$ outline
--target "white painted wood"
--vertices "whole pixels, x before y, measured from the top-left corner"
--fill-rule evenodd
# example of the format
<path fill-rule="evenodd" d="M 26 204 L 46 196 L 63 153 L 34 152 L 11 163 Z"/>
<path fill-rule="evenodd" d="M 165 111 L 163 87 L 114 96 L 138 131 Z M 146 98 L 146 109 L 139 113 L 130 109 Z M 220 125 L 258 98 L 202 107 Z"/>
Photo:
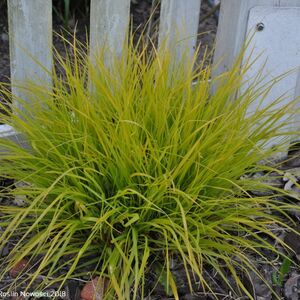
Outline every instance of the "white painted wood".
<path fill-rule="evenodd" d="M 270 102 L 286 93 L 286 103 L 292 100 L 296 93 L 296 89 L 298 74 L 298 70 L 300 67 L 300 37 L 299 33 L 300 25 L 300 7 L 287 8 L 282 8 L 266 6 L 258 6 L 251 9 L 249 14 L 247 30 L 247 35 L 254 35 L 248 48 L 245 52 L 245 56 L 244 60 L 247 60 L 251 53 L 253 58 L 259 57 L 257 62 L 250 67 L 249 71 L 245 75 L 245 81 L 249 80 L 255 76 L 261 69 L 263 64 L 265 63 L 262 73 L 262 84 L 267 82 L 287 72 L 295 70 L 283 78 L 274 86 L 270 92 L 266 102 Z M 260 23 L 264 30 L 258 31 L 256 27 Z"/>
<path fill-rule="evenodd" d="M 280 97 L 284 95 L 284 101 L 274 107 L 279 110 L 283 105 L 288 103 L 293 100 L 298 92 L 297 83 L 299 79 L 300 61 L 300 37 L 299 33 L 300 25 L 300 7 L 283 7 L 257 6 L 250 9 L 246 34 L 252 36 L 251 42 L 244 55 L 244 61 L 248 60 L 248 57 L 252 54 L 253 59 L 257 57 L 257 62 L 251 66 L 245 76 L 245 82 L 250 82 L 261 70 L 261 80 L 260 84 L 265 84 L 285 74 L 273 87 L 263 103 L 260 103 L 260 98 L 253 102 L 249 108 L 249 113 L 255 111 L 259 105 L 261 109 Z M 300 128 L 295 119 L 294 124 L 290 128 L 291 130 Z M 261 31 L 256 28 L 261 25 Z M 291 122 L 291 115 L 289 119 Z M 275 144 L 276 140 L 272 142 Z"/>
<path fill-rule="evenodd" d="M 0 124 L 0 138 L 4 138 L 15 135 L 16 133 L 16 132 L 13 127 L 9 126 L 11 125 L 2 124 L 1 126 Z"/>
<path fill-rule="evenodd" d="M 0 125 L 0 139 L 3 139 L 10 140 L 24 147 L 28 147 L 23 136 L 15 131 L 14 128 L 8 125 Z M 4 151 L 3 148 L 0 148 L 0 153 Z"/>
<path fill-rule="evenodd" d="M 18 87 L 26 85 L 29 81 L 36 84 L 44 84 L 46 89 L 51 87 L 52 53 L 52 5 L 51 0 L 8 0 L 8 7 L 9 29 L 10 48 L 11 70 L 12 91 L 16 98 L 20 97 L 25 100 L 30 101 L 22 88 Z M 21 107 L 18 103 L 12 103 L 15 105 Z"/>
<path fill-rule="evenodd" d="M 298 71 L 298 74 L 296 82 L 297 82 L 296 84 L 295 93 L 294 97 L 297 98 L 299 97 L 300 98 L 300 68 Z M 300 99 L 299 101 L 300 104 Z"/>
<path fill-rule="evenodd" d="M 222 0 L 221 3 L 220 15 L 218 29 L 216 39 L 216 48 L 214 58 L 215 65 L 217 66 L 214 71 L 214 76 L 218 75 L 227 70 L 231 67 L 235 59 L 241 50 L 245 40 L 249 13 L 250 9 L 256 6 L 285 7 L 296 7 L 300 6 L 300 0 Z M 276 35 L 276 32 L 272 33 Z"/>
<path fill-rule="evenodd" d="M 298 105 L 299 111 L 300 109 L 300 69 L 299 67 L 298 72 L 296 83 L 295 93 L 294 98 L 299 99 Z M 296 131 L 299 131 L 300 133 L 300 114 L 299 114 L 295 116 L 294 121 L 295 127 L 299 129 Z M 295 136 L 294 140 L 296 140 L 300 141 L 300 134 L 296 135 L 298 136 Z"/>
<path fill-rule="evenodd" d="M 174 59 L 180 59 L 184 53 L 188 57 L 192 57 L 194 53 L 196 45 L 200 13 L 201 0 L 190 0 L 186 1 L 180 0 L 162 0 L 161 5 L 161 10 L 159 32 L 159 47 L 165 47 L 174 51 Z"/>
<path fill-rule="evenodd" d="M 92 61 L 94 59 L 98 52 L 105 50 L 105 60 L 108 64 L 112 53 L 113 53 L 119 56 L 121 55 L 128 29 L 129 23 L 130 0 L 91 0 L 90 17 L 90 48 Z"/>

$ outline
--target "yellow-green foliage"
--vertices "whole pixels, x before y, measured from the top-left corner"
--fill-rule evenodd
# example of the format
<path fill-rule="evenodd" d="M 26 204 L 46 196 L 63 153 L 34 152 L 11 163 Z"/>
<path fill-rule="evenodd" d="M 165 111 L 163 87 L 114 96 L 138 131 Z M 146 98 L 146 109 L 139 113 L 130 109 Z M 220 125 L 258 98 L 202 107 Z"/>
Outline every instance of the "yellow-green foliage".
<path fill-rule="evenodd" d="M 92 67 L 85 55 L 74 47 L 74 60 L 58 58 L 65 73 L 64 77 L 53 75 L 54 88 L 50 91 L 42 86 L 27 85 L 26 92 L 33 105 L 16 98 L 23 110 L 3 119 L 26 137 L 29 146 L 26 150 L 11 142 L 0 141 L 1 148 L 7 151 L 0 156 L 0 175 L 28 184 L 12 190 L 2 190 L 2 196 L 26 195 L 25 207 L 0 206 L 0 226 L 4 231 L 0 237 L 0 249 L 12 238 L 17 238 L 17 242 L 8 257 L 1 259 L 0 281 L 14 263 L 27 256 L 32 263 L 38 261 L 38 265 L 30 275 L 30 285 L 39 274 L 46 276 L 42 284 L 47 286 L 56 281 L 63 285 L 66 279 L 82 275 L 82 267 L 88 263 L 95 267 L 92 276 L 104 276 L 110 280 L 107 298 L 134 299 L 144 291 L 145 275 L 159 260 L 165 274 L 167 283 L 174 296 L 178 298 L 176 286 L 169 264 L 173 255 L 179 256 L 186 270 L 189 285 L 192 272 L 209 292 L 210 287 L 203 278 L 203 266 L 211 266 L 227 281 L 223 269 L 229 270 L 242 290 L 251 297 L 239 278 L 239 272 L 254 268 L 248 254 L 255 252 L 263 260 L 267 260 L 259 249 L 265 248 L 276 251 L 258 232 L 274 238 L 269 225 L 282 222 L 280 215 L 293 207 L 270 197 L 258 197 L 248 194 L 251 189 L 267 188 L 265 184 L 256 180 L 240 180 L 241 175 L 266 168 L 258 163 L 263 159 L 275 155 L 277 150 L 263 147 L 269 139 L 276 136 L 288 137 L 280 129 L 279 120 L 294 108 L 293 102 L 276 111 L 272 105 L 253 114 L 246 113 L 251 102 L 265 99 L 269 85 L 258 88 L 255 81 L 240 93 L 241 79 L 248 66 L 240 69 L 240 61 L 230 70 L 215 81 L 210 82 L 211 66 L 193 68 L 193 62 L 185 60 L 173 62 L 169 53 L 154 52 L 148 60 L 146 49 L 138 50 L 131 46 L 124 50 L 122 58 L 112 57 L 108 68 L 103 61 L 103 54 L 99 54 Z M 57 273 L 64 265 L 59 261 L 63 257 L 70 270 L 63 275 Z M 93 254 L 96 258 L 83 260 Z M 213 84 L 215 91 L 211 94 Z"/>

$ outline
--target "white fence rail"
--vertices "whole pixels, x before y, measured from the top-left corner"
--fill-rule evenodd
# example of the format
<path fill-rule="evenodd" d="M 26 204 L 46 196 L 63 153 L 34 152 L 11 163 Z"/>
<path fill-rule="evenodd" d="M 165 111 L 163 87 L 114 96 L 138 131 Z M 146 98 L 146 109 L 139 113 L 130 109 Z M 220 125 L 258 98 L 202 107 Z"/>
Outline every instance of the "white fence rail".
<path fill-rule="evenodd" d="M 51 86 L 51 79 L 48 74 L 37 62 L 41 62 L 46 69 L 51 70 L 52 66 L 52 55 L 51 51 L 52 43 L 52 0 L 8 0 L 11 67 L 11 76 L 12 84 L 23 83 L 28 77 L 32 80 L 42 80 Z M 221 0 L 221 6 L 219 22 L 216 40 L 215 61 L 221 61 L 214 74 L 218 74 L 229 69 L 240 50 L 250 29 L 248 25 L 250 12 L 255 8 L 259 11 L 261 7 L 284 9 L 300 9 L 300 0 Z M 201 0 L 161 0 L 161 9 L 159 41 L 164 40 L 167 47 L 174 49 L 176 55 L 180 55 L 181 51 L 187 51 L 191 56 L 196 46 Z M 104 45 L 111 51 L 119 52 L 125 39 L 127 26 L 129 22 L 129 16 L 130 0 L 91 0 L 90 29 L 90 39 L 91 53 L 96 53 L 98 48 Z M 294 67 L 300 66 L 300 55 L 296 53 L 286 53 L 283 46 L 274 60 L 284 65 L 286 55 L 293 55 Z M 289 89 L 293 88 L 294 96 L 300 96 L 300 72 L 294 79 L 282 87 L 282 93 Z M 6 125 L 0 125 L 0 137 L 4 137 L 16 139 L 17 135 Z M 280 35 L 284 35 L 284 28 L 289 19 L 277 19 L 282 26 L 277 26 L 277 31 L 270 31 L 280 42 Z M 265 45 L 271 50 L 273 46 L 267 42 L 262 45 L 254 43 L 254 47 L 262 51 Z M 289 30 L 294 30 L 295 35 L 299 35 L 300 23 L 296 22 L 295 27 L 289 26 Z M 14 87 L 12 92 L 17 96 L 24 96 L 18 88 Z M 265 22 L 263 16 L 261 22 Z M 292 39 L 289 43 L 295 43 Z"/>

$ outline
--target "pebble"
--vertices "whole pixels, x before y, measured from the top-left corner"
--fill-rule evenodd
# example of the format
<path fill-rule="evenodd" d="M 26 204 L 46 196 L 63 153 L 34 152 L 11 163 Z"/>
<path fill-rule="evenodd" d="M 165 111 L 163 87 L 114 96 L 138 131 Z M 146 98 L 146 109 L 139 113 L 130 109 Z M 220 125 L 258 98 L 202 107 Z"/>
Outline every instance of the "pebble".
<path fill-rule="evenodd" d="M 285 166 L 291 168 L 300 167 L 300 141 L 294 141 L 290 147 L 288 151 L 288 159 L 284 162 Z"/>
<path fill-rule="evenodd" d="M 300 221 L 300 201 L 296 202 L 295 205 L 299 207 L 298 209 L 290 209 L 289 212 L 292 213 L 290 214 L 294 216 Z M 300 196 L 300 193 L 299 194 Z"/>
<path fill-rule="evenodd" d="M 293 232 L 294 231 L 288 232 L 285 236 L 284 241 L 293 251 L 297 258 L 300 256 L 300 225 L 298 225 L 294 228 L 293 229 L 297 231 L 297 233 Z"/>
<path fill-rule="evenodd" d="M 299 168 L 295 168 L 289 169 L 287 170 L 284 175 L 283 179 L 284 183 L 285 181 L 284 190 L 290 192 L 292 196 L 293 196 L 297 199 L 300 195 L 299 183 L 300 175 L 300 168 L 298 167 Z"/>
<path fill-rule="evenodd" d="M 287 280 L 284 286 L 284 294 L 287 300 L 299 300 L 300 298 L 300 274 L 296 273 L 293 273 L 291 277 Z"/>
<path fill-rule="evenodd" d="M 26 204 L 26 199 L 27 199 L 25 195 L 16 195 L 13 201 L 13 204 L 19 207 L 24 207 Z"/>
<path fill-rule="evenodd" d="M 272 293 L 270 289 L 266 283 L 270 284 L 271 282 L 271 278 L 272 268 L 268 265 L 264 264 L 266 265 L 263 265 L 259 271 L 260 271 L 260 275 L 264 278 L 264 280 L 255 272 L 251 270 L 249 273 L 250 277 L 250 287 L 252 286 L 253 290 L 254 288 L 255 299 L 258 299 L 258 297 L 265 300 L 271 300 L 272 298 Z"/>
<path fill-rule="evenodd" d="M 10 253 L 9 244 L 7 244 L 1 249 L 0 250 L 0 257 L 5 257 Z M 1 232 L 1 228 L 0 230 Z"/>
<path fill-rule="evenodd" d="M 27 199 L 26 195 L 18 195 L 18 193 L 13 201 L 13 202 L 16 206 L 23 207 L 26 205 L 26 201 Z M 15 186 L 18 190 L 19 187 L 21 189 L 29 185 L 27 184 L 29 183 L 23 182 L 17 182 L 16 181 Z"/>
<path fill-rule="evenodd" d="M 80 296 L 82 299 L 83 300 L 103 300 L 105 292 L 108 286 L 108 280 L 104 278 L 95 277 L 95 278 L 85 284 L 85 285 L 81 291 Z"/>
<path fill-rule="evenodd" d="M 28 266 L 28 261 L 25 259 L 23 259 L 21 260 L 14 265 L 9 272 L 10 276 L 13 278 L 15 278 L 19 276 Z"/>
<path fill-rule="evenodd" d="M 7 33 L 1 33 L 1 39 L 3 42 L 7 42 L 9 39 L 9 37 Z"/>

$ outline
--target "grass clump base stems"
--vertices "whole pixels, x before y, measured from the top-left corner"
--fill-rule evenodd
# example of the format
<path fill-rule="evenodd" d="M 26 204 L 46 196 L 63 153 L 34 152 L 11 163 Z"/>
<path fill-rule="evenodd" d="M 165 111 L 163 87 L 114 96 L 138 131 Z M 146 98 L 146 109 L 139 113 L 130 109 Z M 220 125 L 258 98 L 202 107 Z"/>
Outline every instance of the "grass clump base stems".
<path fill-rule="evenodd" d="M 195 66 L 195 60 L 181 59 L 174 64 L 171 53 L 154 49 L 149 57 L 146 47 L 128 45 L 120 57 L 110 56 L 109 64 L 104 50 L 91 60 L 73 44 L 73 59 L 56 56 L 65 75 L 52 74 L 53 89 L 28 83 L 23 89 L 27 99 L 16 98 L 15 115 L 1 117 L 25 137 L 28 147 L 23 148 L 13 142 L 1 140 L 0 173 L 7 178 L 15 180 L 17 188 L 2 189 L 1 196 L 10 197 L 23 196 L 26 203 L 22 206 L 0 206 L 0 226 L 3 230 L 0 239 L 0 249 L 12 239 L 17 240 L 8 256 L 1 259 L 0 281 L 16 262 L 26 258 L 35 266 L 24 275 L 28 289 L 42 275 L 41 287 L 46 288 L 56 282 L 62 288 L 68 279 L 83 276 L 88 266 L 91 277 L 107 278 L 106 299 L 141 299 L 152 291 L 146 288 L 146 274 L 157 266 L 164 275 L 167 292 L 180 299 L 172 270 L 173 257 L 178 257 L 186 271 L 187 283 L 192 291 L 195 277 L 204 291 L 213 292 L 203 273 L 205 267 L 213 268 L 235 294 L 241 292 L 249 297 L 253 297 L 241 281 L 241 274 L 258 273 L 250 257 L 252 253 L 269 263 L 263 249 L 276 253 L 276 248 L 264 237 L 269 237 L 284 245 L 271 230 L 274 223 L 288 229 L 294 223 L 287 211 L 299 208 L 274 196 L 254 196 L 250 190 L 275 189 L 260 179 L 246 179 L 241 175 L 261 171 L 269 172 L 274 169 L 260 163 L 282 150 L 292 132 L 288 132 L 288 117 L 295 113 L 295 103 L 291 102 L 280 110 L 274 108 L 282 99 L 274 99 L 274 103 L 249 113 L 249 106 L 255 101 L 263 102 L 274 83 L 262 84 L 259 76 L 245 87 L 242 79 L 250 64 L 240 67 L 241 59 L 226 73 L 211 81 L 211 66 Z M 274 136 L 283 142 L 275 147 L 265 147 Z M 228 271 L 237 283 L 239 291 L 233 288 L 227 278 Z"/>

